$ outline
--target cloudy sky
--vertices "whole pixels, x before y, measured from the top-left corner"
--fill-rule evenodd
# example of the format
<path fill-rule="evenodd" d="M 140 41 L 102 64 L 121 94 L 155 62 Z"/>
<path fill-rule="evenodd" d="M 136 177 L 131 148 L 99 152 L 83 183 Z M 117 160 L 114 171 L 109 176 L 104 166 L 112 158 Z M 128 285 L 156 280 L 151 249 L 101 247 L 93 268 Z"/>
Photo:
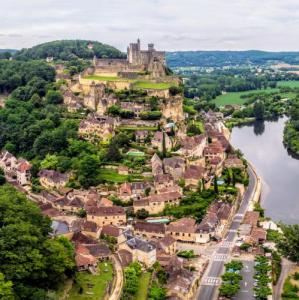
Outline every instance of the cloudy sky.
<path fill-rule="evenodd" d="M 0 48 L 18 48 L 29 47 L 36 44 L 57 39 L 71 39 L 75 38 L 97 40 L 115 46 L 124 51 L 127 44 L 140 36 L 143 43 L 154 42 L 157 49 L 176 50 L 239 50 L 252 49 L 275 50 L 299 50 L 299 0 L 79 0 L 0 0 Z"/>

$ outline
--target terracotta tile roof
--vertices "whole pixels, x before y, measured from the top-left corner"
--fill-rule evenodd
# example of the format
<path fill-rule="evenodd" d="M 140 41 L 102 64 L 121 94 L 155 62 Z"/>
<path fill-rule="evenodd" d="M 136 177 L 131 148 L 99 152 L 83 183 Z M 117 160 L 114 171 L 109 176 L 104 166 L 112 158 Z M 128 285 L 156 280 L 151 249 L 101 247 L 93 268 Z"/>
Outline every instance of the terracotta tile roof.
<path fill-rule="evenodd" d="M 244 165 L 242 160 L 236 157 L 232 158 L 227 158 L 224 163 L 225 167 L 228 168 L 244 168 Z"/>
<path fill-rule="evenodd" d="M 76 232 L 73 234 L 73 238 L 72 236 L 71 241 L 75 243 L 76 244 L 85 244 L 85 246 L 88 244 L 93 244 L 97 243 L 97 241 L 80 232 Z"/>
<path fill-rule="evenodd" d="M 158 194 L 154 194 L 147 197 L 142 200 L 148 200 L 148 202 L 162 202 L 173 201 L 177 200 L 181 198 L 181 194 L 178 192 L 166 192 L 168 193 Z"/>
<path fill-rule="evenodd" d="M 163 184 L 164 183 L 168 182 L 173 181 L 173 177 L 169 174 L 158 174 L 160 175 L 156 175 L 154 178 L 154 182 Z"/>
<path fill-rule="evenodd" d="M 101 200 L 99 202 L 99 206 L 108 207 L 109 207 L 113 206 L 113 202 L 110 200 L 106 198 L 101 198 Z"/>
<path fill-rule="evenodd" d="M 179 157 L 173 157 L 169 158 L 164 158 L 163 162 L 165 167 L 167 166 L 173 168 L 180 168 L 184 166 L 185 164 L 185 162 L 183 158 Z"/>
<path fill-rule="evenodd" d="M 132 253 L 124 249 L 122 249 L 117 252 L 117 253 L 121 263 L 122 267 L 127 267 L 132 261 L 133 263 L 133 257 Z"/>
<path fill-rule="evenodd" d="M 253 227 L 250 236 L 251 234 L 251 238 L 257 243 L 261 241 L 265 241 L 266 239 L 267 234 L 266 230 L 265 230 L 262 228 L 257 227 Z"/>
<path fill-rule="evenodd" d="M 247 211 L 245 214 L 243 222 L 245 224 L 249 224 L 253 226 L 256 226 L 259 219 L 260 214 L 258 213 L 260 212 L 254 211 Z"/>
<path fill-rule="evenodd" d="M 17 169 L 20 172 L 24 172 L 29 171 L 32 167 L 32 165 L 27 161 L 23 159 L 19 159 L 18 161 L 19 163 Z"/>
<path fill-rule="evenodd" d="M 172 237 L 173 236 L 167 235 L 166 236 L 159 240 L 159 243 L 163 245 L 164 247 L 168 247 L 174 244 L 175 242 L 176 244 L 176 240 Z"/>
<path fill-rule="evenodd" d="M 199 145 L 206 139 L 205 135 L 201 134 L 203 135 L 198 135 L 191 137 L 187 136 L 181 139 L 180 142 L 181 145 L 183 149 L 190 150 L 191 150 Z"/>
<path fill-rule="evenodd" d="M 117 237 L 121 235 L 122 231 L 121 229 L 113 225 L 104 225 L 102 228 L 101 234 L 110 236 L 114 237 L 118 238 Z"/>
<path fill-rule="evenodd" d="M 87 266 L 96 264 L 97 260 L 94 256 L 90 255 L 76 254 L 75 256 L 75 260 L 77 267 L 87 267 Z"/>
<path fill-rule="evenodd" d="M 92 232 L 96 233 L 99 229 L 98 225 L 94 222 L 85 220 L 86 219 L 76 219 L 78 220 L 74 220 L 71 225 L 73 231 L 77 232 L 78 231 L 83 231 Z"/>
<path fill-rule="evenodd" d="M 187 179 L 194 179 L 198 180 L 202 178 L 204 178 L 205 174 L 205 169 L 203 167 L 199 166 L 190 165 L 186 170 L 184 174 L 184 178 Z"/>

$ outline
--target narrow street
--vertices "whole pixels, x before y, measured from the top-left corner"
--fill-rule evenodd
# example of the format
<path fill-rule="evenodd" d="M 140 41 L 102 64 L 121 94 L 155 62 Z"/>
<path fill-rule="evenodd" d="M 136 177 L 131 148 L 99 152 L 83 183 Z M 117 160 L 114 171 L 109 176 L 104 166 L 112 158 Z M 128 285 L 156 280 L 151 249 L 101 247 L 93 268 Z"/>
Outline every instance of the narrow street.
<path fill-rule="evenodd" d="M 224 241 L 220 247 L 216 250 L 210 262 L 208 269 L 206 273 L 202 279 L 201 284 L 197 293 L 196 299 L 201 300 L 212 300 L 216 295 L 217 288 L 221 282 L 221 275 L 223 271 L 224 265 L 229 258 L 232 249 L 234 244 L 234 240 L 237 234 L 238 229 L 243 219 L 245 213 L 248 207 L 249 203 L 254 196 L 257 182 L 257 176 L 249 164 L 248 170 L 249 176 L 249 184 L 247 189 L 244 195 L 241 205 L 234 218 L 231 225 L 227 235 Z"/>

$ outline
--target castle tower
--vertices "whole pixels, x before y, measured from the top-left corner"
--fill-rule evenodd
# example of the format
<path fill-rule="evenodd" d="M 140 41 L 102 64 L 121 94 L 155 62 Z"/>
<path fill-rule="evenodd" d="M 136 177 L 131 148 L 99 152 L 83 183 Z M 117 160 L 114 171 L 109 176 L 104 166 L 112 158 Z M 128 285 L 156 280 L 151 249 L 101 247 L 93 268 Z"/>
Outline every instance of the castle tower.
<path fill-rule="evenodd" d="M 138 38 L 137 43 L 130 43 L 129 47 L 127 49 L 127 59 L 130 64 L 136 65 L 140 64 L 140 38 L 139 40 Z"/>

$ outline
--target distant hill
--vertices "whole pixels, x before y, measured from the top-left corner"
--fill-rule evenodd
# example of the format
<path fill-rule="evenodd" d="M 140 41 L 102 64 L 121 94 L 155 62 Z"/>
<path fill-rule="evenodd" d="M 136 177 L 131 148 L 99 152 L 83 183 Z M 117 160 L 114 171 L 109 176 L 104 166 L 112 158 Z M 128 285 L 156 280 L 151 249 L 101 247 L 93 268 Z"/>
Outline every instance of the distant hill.
<path fill-rule="evenodd" d="M 108 58 L 119 58 L 124 57 L 123 53 L 117 49 L 111 46 L 94 41 L 84 40 L 61 40 L 44 43 L 27 49 L 23 49 L 17 52 L 15 56 L 16 59 L 44 59 L 48 57 L 52 57 L 55 59 L 69 60 L 75 58 L 92 59 L 95 55 L 99 58 L 107 57 Z"/>
<path fill-rule="evenodd" d="M 3 53 L 8 52 L 13 54 L 17 52 L 19 50 L 11 49 L 0 49 L 0 53 Z"/>
<path fill-rule="evenodd" d="M 188 51 L 168 52 L 166 57 L 167 61 L 169 67 L 185 67 L 190 66 L 213 67 L 231 66 L 242 65 L 260 65 L 276 61 L 280 61 L 291 64 L 299 64 L 299 52 L 270 52 L 254 50 L 248 51 Z"/>

